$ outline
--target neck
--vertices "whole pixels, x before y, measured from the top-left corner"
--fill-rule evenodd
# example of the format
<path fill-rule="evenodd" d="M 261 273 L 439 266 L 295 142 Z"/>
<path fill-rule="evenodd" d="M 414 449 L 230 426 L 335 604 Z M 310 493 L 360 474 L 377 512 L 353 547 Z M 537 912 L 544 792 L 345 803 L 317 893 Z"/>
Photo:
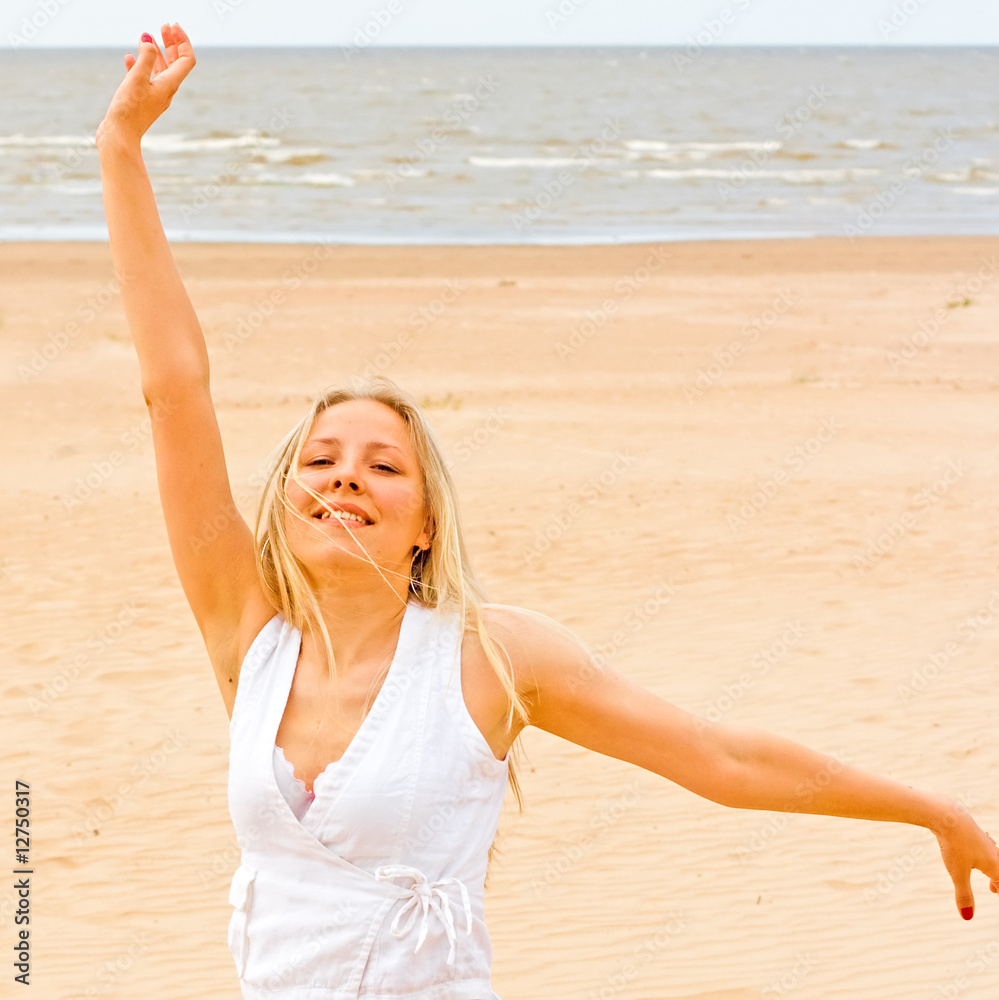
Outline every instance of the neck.
<path fill-rule="evenodd" d="M 314 589 L 330 638 L 338 676 L 343 676 L 356 668 L 362 669 L 373 661 L 385 659 L 396 646 L 409 595 L 404 580 L 389 586 L 383 579 L 377 577 L 366 585 L 356 579 L 333 581 L 327 580 L 314 583 Z M 325 661 L 325 651 L 320 634 L 304 637 L 319 655 Z"/>

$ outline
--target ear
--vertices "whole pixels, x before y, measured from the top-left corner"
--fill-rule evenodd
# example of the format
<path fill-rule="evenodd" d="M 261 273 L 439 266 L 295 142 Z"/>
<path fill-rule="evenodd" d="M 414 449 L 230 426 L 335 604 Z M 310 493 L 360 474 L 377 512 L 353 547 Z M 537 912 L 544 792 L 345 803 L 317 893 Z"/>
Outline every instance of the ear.
<path fill-rule="evenodd" d="M 416 539 L 414 545 L 419 549 L 425 551 L 429 549 L 434 533 L 434 523 L 432 518 L 428 513 L 423 529 Z"/>

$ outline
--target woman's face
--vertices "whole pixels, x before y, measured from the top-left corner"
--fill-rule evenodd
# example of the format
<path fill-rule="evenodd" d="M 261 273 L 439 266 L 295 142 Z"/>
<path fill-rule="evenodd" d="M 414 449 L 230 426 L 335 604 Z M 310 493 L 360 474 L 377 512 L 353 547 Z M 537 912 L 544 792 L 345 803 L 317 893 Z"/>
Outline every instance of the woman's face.
<path fill-rule="evenodd" d="M 377 565 L 408 576 L 415 546 L 429 547 L 429 524 L 424 505 L 422 476 L 404 419 L 391 408 L 375 400 L 363 399 L 339 403 L 323 411 L 316 420 L 302 449 L 298 476 L 313 492 L 323 498 L 321 503 L 289 477 L 286 494 L 295 514 L 286 512 L 286 527 L 291 551 L 315 574 L 324 568 L 357 566 L 366 561 L 365 550 Z"/>

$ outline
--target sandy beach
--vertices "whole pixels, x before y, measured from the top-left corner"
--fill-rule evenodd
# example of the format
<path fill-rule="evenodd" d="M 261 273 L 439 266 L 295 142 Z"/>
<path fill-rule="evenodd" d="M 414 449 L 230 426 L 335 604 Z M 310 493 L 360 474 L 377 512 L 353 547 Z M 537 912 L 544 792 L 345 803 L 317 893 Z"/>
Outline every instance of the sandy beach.
<path fill-rule="evenodd" d="M 988 831 L 999 832 L 995 679 L 999 673 L 999 238 L 876 238 L 570 247 L 374 247 L 181 244 L 174 251 L 209 341 L 214 392 L 236 498 L 252 517 L 255 474 L 319 389 L 365 372 L 389 374 L 425 403 L 451 458 L 474 564 L 495 601 L 538 609 L 572 627 L 623 672 L 662 697 L 707 718 L 767 727 L 845 760 L 961 799 Z M 13 819 L 15 779 L 31 783 L 33 999 L 238 1000 L 239 990 L 226 939 L 228 885 L 239 855 L 227 808 L 228 717 L 172 565 L 157 497 L 148 416 L 105 244 L 0 244 L 0 331 L 4 464 L 0 528 L 5 816 Z M 999 903 L 976 873 L 977 917 L 961 921 L 933 836 L 918 827 L 725 809 L 638 768 L 531 729 L 524 735 L 524 814 L 509 795 L 486 888 L 496 991 L 503 1000 L 910 1000 L 934 997 L 993 1000 L 999 967 Z M 11 875 L 0 889 L 2 944 L 9 955 L 16 897 Z"/>

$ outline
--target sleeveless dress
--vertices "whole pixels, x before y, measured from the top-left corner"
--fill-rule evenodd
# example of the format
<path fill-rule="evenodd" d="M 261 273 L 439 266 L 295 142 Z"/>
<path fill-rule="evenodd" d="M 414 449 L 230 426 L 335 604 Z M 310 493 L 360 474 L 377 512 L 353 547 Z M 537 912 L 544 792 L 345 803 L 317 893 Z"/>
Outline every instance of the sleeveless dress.
<path fill-rule="evenodd" d="M 242 664 L 230 726 L 229 808 L 242 856 L 231 883 L 228 937 L 244 1000 L 499 1000 L 489 982 L 492 954 L 482 906 L 486 865 L 507 786 L 508 760 L 497 760 L 469 714 L 460 687 L 461 624 L 457 613 L 427 608 L 410 599 L 403 617 L 396 652 L 374 703 L 342 757 L 317 778 L 312 801 L 301 782 L 295 799 L 293 770 L 274 741 L 288 700 L 300 649 L 301 633 L 276 614 L 257 635 Z M 281 791 L 292 790 L 292 803 Z"/>

